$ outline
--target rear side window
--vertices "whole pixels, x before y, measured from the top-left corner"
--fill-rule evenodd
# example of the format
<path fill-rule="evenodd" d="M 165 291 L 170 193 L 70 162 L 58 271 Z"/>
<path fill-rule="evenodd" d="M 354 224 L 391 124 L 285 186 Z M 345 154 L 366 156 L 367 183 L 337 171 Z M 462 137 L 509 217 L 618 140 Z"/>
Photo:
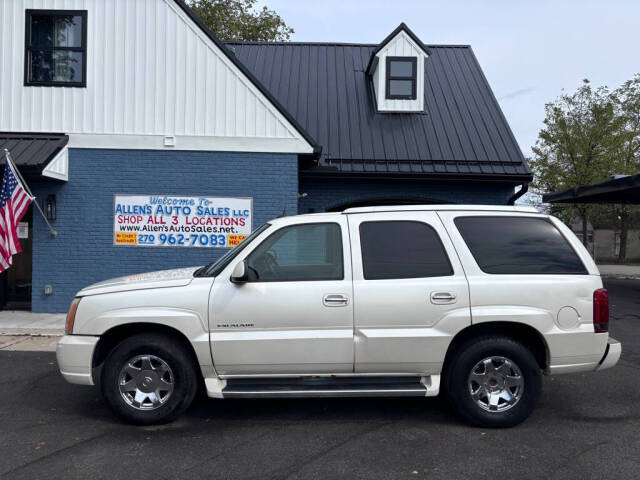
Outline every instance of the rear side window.
<path fill-rule="evenodd" d="M 501 217 L 482 216 L 478 217 L 457 217 L 455 223 L 480 268 L 486 273 L 495 274 L 587 274 L 586 269 L 576 253 L 561 233 L 549 220 L 543 218 L 499 216 Z"/>
<path fill-rule="evenodd" d="M 436 231 L 430 226 L 422 222 L 408 221 L 382 221 L 378 222 L 364 222 L 360 224 L 360 236 L 364 279 L 369 280 L 448 276 L 453 274 L 452 268 L 443 245 Z"/>

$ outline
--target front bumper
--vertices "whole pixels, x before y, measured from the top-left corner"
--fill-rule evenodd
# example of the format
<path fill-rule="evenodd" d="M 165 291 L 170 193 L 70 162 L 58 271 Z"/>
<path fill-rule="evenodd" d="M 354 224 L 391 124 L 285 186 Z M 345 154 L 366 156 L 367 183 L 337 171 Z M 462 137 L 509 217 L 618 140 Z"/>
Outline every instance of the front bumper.
<path fill-rule="evenodd" d="M 94 350 L 99 338 L 96 336 L 74 335 L 65 335 L 59 341 L 57 345 L 56 352 L 57 361 L 60 372 L 67 381 L 74 384 L 90 385 L 94 385 L 92 374 L 92 362 Z"/>
<path fill-rule="evenodd" d="M 615 366 L 619 359 L 621 355 L 621 343 L 616 340 L 609 337 L 607 347 L 605 353 L 596 369 L 596 371 L 604 370 Z"/>

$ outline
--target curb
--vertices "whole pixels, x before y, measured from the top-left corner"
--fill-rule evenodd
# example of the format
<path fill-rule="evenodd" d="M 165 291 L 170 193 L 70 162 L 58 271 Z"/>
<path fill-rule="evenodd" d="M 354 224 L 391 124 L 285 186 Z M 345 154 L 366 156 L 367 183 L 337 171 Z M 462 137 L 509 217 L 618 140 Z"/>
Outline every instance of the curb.
<path fill-rule="evenodd" d="M 640 280 L 640 276 L 636 275 L 614 274 L 600 274 L 601 278 L 608 279 L 616 279 L 635 280 Z"/>

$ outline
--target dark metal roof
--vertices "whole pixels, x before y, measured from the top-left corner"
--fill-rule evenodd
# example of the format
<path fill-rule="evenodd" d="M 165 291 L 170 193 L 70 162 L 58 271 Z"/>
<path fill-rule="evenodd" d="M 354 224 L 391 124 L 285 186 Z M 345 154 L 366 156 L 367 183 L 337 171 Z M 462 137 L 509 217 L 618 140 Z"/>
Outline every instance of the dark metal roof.
<path fill-rule="evenodd" d="M 4 160 L 4 149 L 9 150 L 12 158 L 22 173 L 35 174 L 40 174 L 46 166 L 62 149 L 67 143 L 69 138 L 66 134 L 24 133 L 12 133 L 0 132 L 0 157 Z"/>
<path fill-rule="evenodd" d="M 543 201 L 551 203 L 598 203 L 621 204 L 640 204 L 640 174 L 636 174 L 607 181 L 595 184 L 582 186 L 560 192 L 556 192 L 543 195 Z"/>
<path fill-rule="evenodd" d="M 415 176 L 464 175 L 507 178 L 513 180 L 527 181 L 531 179 L 530 170 L 480 67 L 470 46 L 426 46 L 430 55 L 425 64 L 426 87 L 425 91 L 426 113 L 380 113 L 376 111 L 371 82 L 365 70 L 378 44 L 228 42 L 228 46 L 242 63 L 259 79 L 323 148 L 317 167 L 308 170 L 306 174 L 326 174 L 330 172 L 348 175 L 357 173 L 371 175 L 396 173 Z"/>

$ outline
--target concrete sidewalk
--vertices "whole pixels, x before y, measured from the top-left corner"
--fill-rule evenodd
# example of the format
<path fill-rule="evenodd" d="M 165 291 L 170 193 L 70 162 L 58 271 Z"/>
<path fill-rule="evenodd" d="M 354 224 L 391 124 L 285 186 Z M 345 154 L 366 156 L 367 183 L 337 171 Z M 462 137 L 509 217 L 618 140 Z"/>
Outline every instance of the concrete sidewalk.
<path fill-rule="evenodd" d="M 598 268 L 600 272 L 603 277 L 625 278 L 634 279 L 640 279 L 640 266 L 634 265 L 603 264 L 603 265 L 597 264 Z"/>
<path fill-rule="evenodd" d="M 65 325 L 66 314 L 34 313 L 27 311 L 19 311 L 5 310 L 0 312 L 0 333 L 24 334 L 27 333 L 62 335 L 64 331 Z"/>
<path fill-rule="evenodd" d="M 0 351 L 55 351 L 57 341 L 64 333 L 66 314 L 44 314 L 25 311 L 0 311 Z"/>

